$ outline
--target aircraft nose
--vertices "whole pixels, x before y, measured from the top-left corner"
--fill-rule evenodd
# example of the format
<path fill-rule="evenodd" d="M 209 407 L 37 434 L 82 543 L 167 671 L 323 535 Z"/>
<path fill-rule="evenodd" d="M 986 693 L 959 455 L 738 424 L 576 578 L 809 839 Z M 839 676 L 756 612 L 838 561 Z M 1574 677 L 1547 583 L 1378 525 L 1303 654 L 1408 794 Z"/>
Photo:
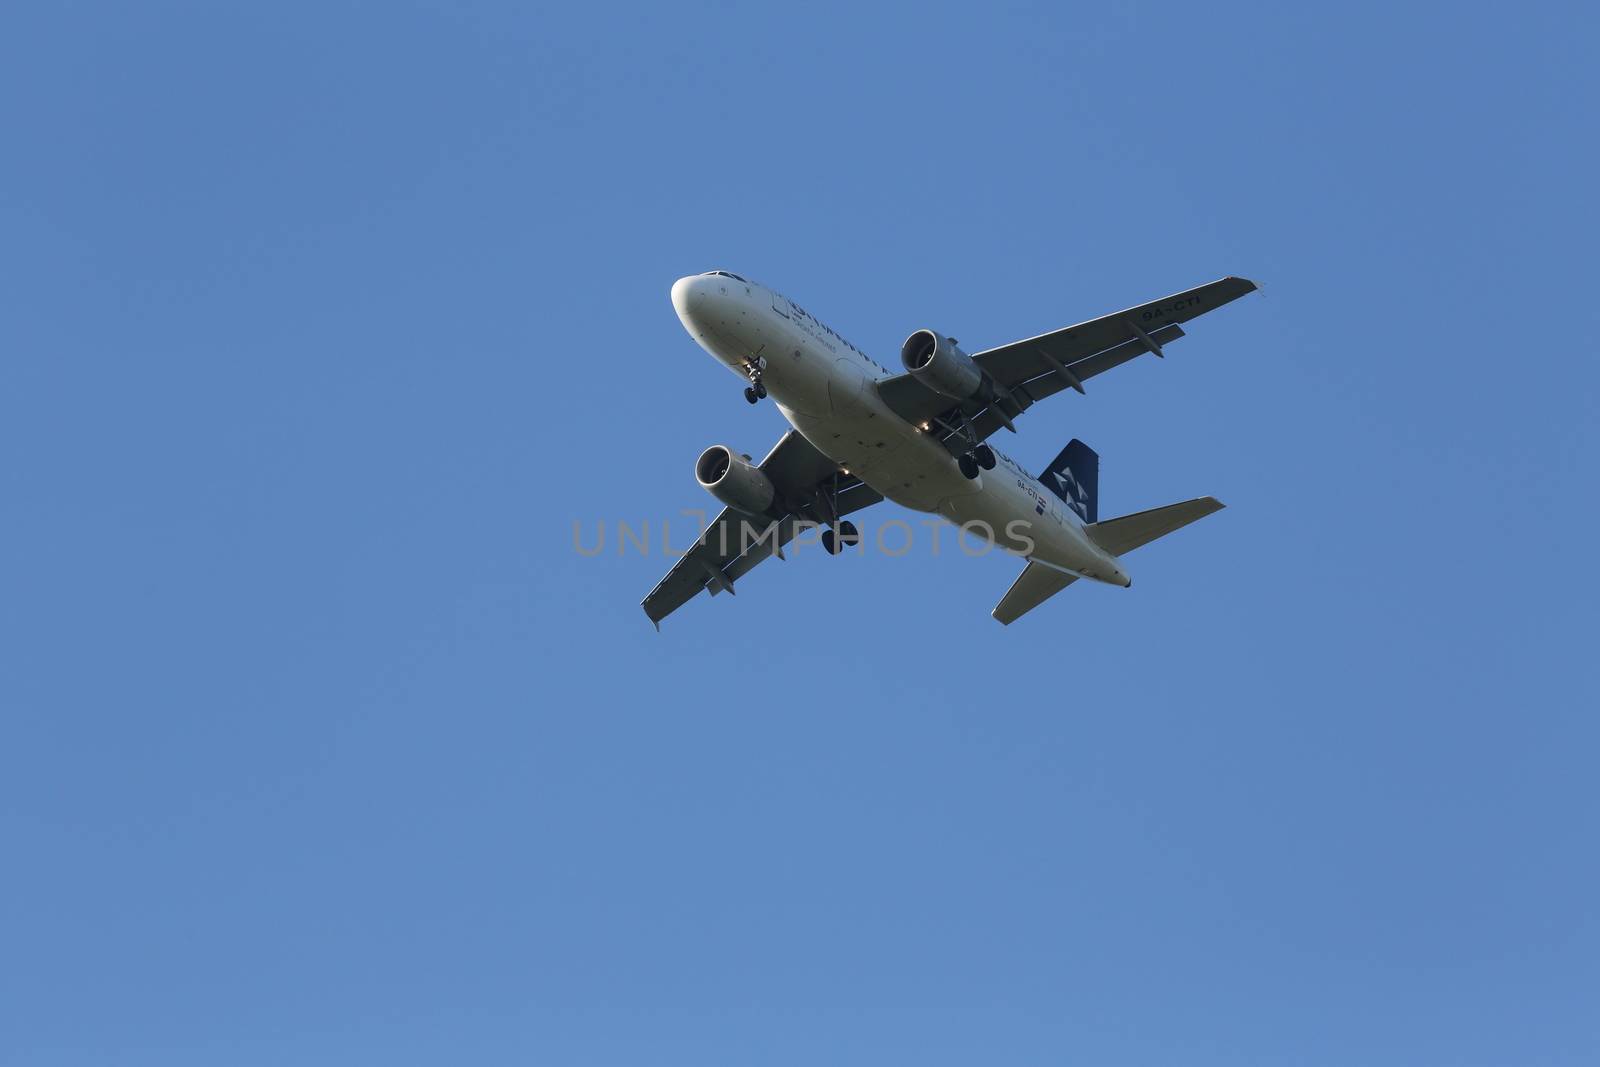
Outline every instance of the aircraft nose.
<path fill-rule="evenodd" d="M 703 276 L 693 275 L 678 279 L 672 287 L 671 294 L 673 305 L 680 319 L 687 324 L 705 300 Z"/>

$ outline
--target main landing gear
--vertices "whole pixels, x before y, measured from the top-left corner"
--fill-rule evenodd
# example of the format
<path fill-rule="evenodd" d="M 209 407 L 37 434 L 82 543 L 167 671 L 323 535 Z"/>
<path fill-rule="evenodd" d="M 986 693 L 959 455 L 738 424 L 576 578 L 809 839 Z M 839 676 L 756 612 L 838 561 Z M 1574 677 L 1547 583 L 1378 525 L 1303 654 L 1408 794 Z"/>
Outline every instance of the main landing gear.
<path fill-rule="evenodd" d="M 937 420 L 941 429 L 949 434 L 946 444 L 957 441 L 970 446 L 966 451 L 957 455 L 958 468 L 967 480 L 977 479 L 981 470 L 993 470 L 998 462 L 992 448 L 981 441 L 963 410 L 958 408 L 955 414 L 956 427 L 953 429 L 944 422 Z"/>
<path fill-rule="evenodd" d="M 996 465 L 997 461 L 992 449 L 986 444 L 979 444 L 973 450 L 958 457 L 958 466 L 962 473 L 967 479 L 972 480 L 978 477 L 980 470 L 992 470 Z"/>
<path fill-rule="evenodd" d="M 752 384 L 744 389 L 744 395 L 748 403 L 754 404 L 768 395 L 762 380 L 763 373 L 767 363 L 764 357 L 757 356 L 745 362 L 745 373 L 751 379 Z"/>
<path fill-rule="evenodd" d="M 820 487 L 814 502 L 814 514 L 824 523 L 820 539 L 823 546 L 830 555 L 837 555 L 846 547 L 861 543 L 861 535 L 853 523 L 839 518 L 838 497 L 840 490 L 840 474 L 836 473 Z"/>
<path fill-rule="evenodd" d="M 861 539 L 860 533 L 854 524 L 846 520 L 839 523 L 837 527 L 837 536 L 833 527 L 826 527 L 821 534 L 821 543 L 829 554 L 836 555 L 846 547 L 858 544 Z"/>

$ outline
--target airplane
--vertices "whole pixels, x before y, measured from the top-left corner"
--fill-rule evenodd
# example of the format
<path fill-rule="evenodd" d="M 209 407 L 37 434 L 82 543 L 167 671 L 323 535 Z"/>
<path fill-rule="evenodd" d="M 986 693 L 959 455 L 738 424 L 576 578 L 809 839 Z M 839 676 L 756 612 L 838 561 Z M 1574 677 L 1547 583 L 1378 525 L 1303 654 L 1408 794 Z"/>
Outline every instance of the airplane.
<path fill-rule="evenodd" d="M 968 355 L 953 337 L 919 328 L 901 346 L 901 374 L 882 366 L 794 301 L 730 271 L 718 270 L 678 279 L 670 297 L 684 328 L 705 351 L 746 380 L 745 399 L 753 404 L 769 396 L 792 427 L 759 463 L 723 444 L 707 448 L 694 463 L 695 480 L 725 507 L 641 604 L 654 626 L 704 589 L 732 595 L 737 581 L 805 529 L 820 528 L 820 543 L 833 556 L 861 540 L 846 516 L 886 498 L 916 511 L 935 513 L 1026 559 L 1024 569 L 990 614 L 1006 626 L 1080 578 L 1125 587 L 1132 584 L 1120 557 L 1224 507 L 1208 496 L 1106 520 L 1098 519 L 1098 455 L 1076 438 L 1036 477 L 986 441 L 1002 427 L 1016 433 L 1015 420 L 1036 403 L 1067 388 L 1085 394 L 1085 381 L 1148 352 L 1161 358 L 1165 347 L 1186 334 L 1179 325 L 1258 289 L 1253 281 L 1231 276 L 1099 318 Z"/>

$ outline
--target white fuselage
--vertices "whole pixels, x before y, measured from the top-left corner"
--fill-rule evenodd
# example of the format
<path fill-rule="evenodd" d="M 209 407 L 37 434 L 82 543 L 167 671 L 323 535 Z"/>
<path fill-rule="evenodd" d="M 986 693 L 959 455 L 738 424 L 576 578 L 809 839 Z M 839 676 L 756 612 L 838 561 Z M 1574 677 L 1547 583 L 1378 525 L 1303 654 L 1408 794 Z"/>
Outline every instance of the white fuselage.
<path fill-rule="evenodd" d="M 699 345 L 743 378 L 752 360 L 765 359 L 762 383 L 787 420 L 818 450 L 885 497 L 916 511 L 932 512 L 1031 559 L 1115 585 L 1132 584 L 1116 560 L 1093 543 L 1063 501 L 996 448 L 996 467 L 968 480 L 940 438 L 899 417 L 880 400 L 875 383 L 896 373 L 874 361 L 794 302 L 763 286 L 723 273 L 683 277 L 672 287 L 672 300 L 683 325 Z"/>

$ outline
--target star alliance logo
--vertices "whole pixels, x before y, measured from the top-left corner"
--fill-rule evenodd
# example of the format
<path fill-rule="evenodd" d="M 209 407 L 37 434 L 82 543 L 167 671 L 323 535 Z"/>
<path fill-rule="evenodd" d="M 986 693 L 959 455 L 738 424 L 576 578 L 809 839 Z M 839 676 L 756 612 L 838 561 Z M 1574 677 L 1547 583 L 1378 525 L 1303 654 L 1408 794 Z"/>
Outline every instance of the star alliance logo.
<path fill-rule="evenodd" d="M 1052 471 L 1051 473 L 1069 505 L 1081 518 L 1087 519 L 1087 510 L 1084 491 L 1069 469 L 1064 471 Z"/>

